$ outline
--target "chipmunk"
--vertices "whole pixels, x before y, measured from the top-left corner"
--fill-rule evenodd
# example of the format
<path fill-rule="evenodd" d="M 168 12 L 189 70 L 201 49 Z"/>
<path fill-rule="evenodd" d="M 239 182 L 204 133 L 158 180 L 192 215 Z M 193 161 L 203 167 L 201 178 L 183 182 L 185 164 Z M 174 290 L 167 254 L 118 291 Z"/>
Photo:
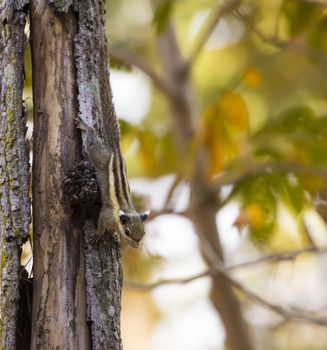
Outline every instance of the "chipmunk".
<path fill-rule="evenodd" d="M 101 138 L 98 131 L 87 125 L 80 119 L 76 117 L 76 124 L 85 134 L 85 150 L 95 170 L 101 193 L 102 206 L 99 214 L 97 231 L 100 237 L 108 230 L 124 238 L 131 246 L 136 248 L 144 235 L 144 227 L 143 223 L 148 217 L 151 211 L 146 211 L 141 214 L 137 213 L 132 202 L 130 190 L 127 178 L 125 164 L 120 150 L 119 131 L 114 136 L 114 143 Z"/>

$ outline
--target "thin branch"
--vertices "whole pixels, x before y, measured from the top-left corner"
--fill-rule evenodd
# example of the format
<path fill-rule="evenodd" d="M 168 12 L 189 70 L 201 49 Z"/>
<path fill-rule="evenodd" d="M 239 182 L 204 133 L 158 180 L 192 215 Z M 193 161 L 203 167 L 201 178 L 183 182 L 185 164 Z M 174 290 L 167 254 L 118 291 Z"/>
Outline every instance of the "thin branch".
<path fill-rule="evenodd" d="M 252 301 L 264 307 L 273 311 L 288 320 L 304 322 L 321 326 L 327 327 L 327 318 L 322 318 L 312 315 L 305 311 L 294 311 L 290 309 L 287 309 L 279 305 L 270 302 L 257 294 L 245 286 L 235 279 L 225 274 L 223 275 L 228 281 L 232 286 L 236 288 L 244 294 Z M 219 273 L 222 273 L 216 264 L 215 267 Z"/>
<path fill-rule="evenodd" d="M 283 40 L 279 38 L 279 37 L 275 35 L 271 36 L 265 34 L 257 28 L 253 22 L 253 18 L 250 17 L 238 10 L 236 10 L 235 13 L 236 17 L 243 21 L 253 33 L 255 33 L 259 39 L 266 43 L 282 49 L 290 49 L 294 51 L 308 55 L 314 58 L 317 58 L 326 61 L 327 60 L 327 56 L 324 51 L 323 51 L 318 48 L 310 47 L 302 42 L 298 40 Z"/>
<path fill-rule="evenodd" d="M 240 170 L 238 169 L 228 169 L 213 180 L 212 187 L 217 189 L 229 184 L 234 184 L 239 182 L 249 176 L 257 175 L 265 173 L 269 174 L 274 172 L 287 173 L 289 172 L 294 173 L 302 173 L 314 174 L 320 176 L 325 179 L 327 179 L 327 170 L 322 167 L 312 166 L 308 166 L 293 162 L 288 162 L 282 161 L 280 162 L 252 163 L 248 161 L 249 166 L 245 169 Z"/>
<path fill-rule="evenodd" d="M 231 12 L 240 6 L 241 0 L 231 0 L 225 2 L 221 7 L 220 3 L 206 22 L 202 31 L 201 29 L 200 35 L 194 46 L 194 47 L 188 59 L 188 66 L 191 67 L 197 58 L 199 54 L 205 45 L 221 18 L 225 15 Z"/>
<path fill-rule="evenodd" d="M 225 268 L 226 271 L 230 271 L 243 268 L 256 266 L 262 263 L 273 263 L 277 262 L 294 260 L 295 259 L 300 255 L 311 253 L 318 255 L 323 254 L 327 254 L 327 248 L 325 248 L 319 249 L 314 247 L 311 247 L 307 248 L 301 249 L 280 253 L 263 256 L 257 259 L 250 261 L 248 261 L 230 266 Z"/>
<path fill-rule="evenodd" d="M 164 209 L 157 211 L 151 211 L 151 213 L 148 219 L 147 218 L 147 222 L 150 220 L 152 220 L 159 216 L 166 215 L 176 215 L 184 217 L 189 217 L 189 213 L 187 211 L 177 212 L 173 210 L 175 209 L 164 208 Z"/>
<path fill-rule="evenodd" d="M 167 194 L 163 208 L 168 208 L 172 197 L 177 187 L 180 183 L 182 180 L 182 178 L 178 175 L 177 175 L 172 184 Z"/>
<path fill-rule="evenodd" d="M 211 276 L 217 272 L 223 276 L 232 286 L 236 288 L 248 297 L 252 301 L 277 313 L 288 320 L 299 321 L 322 326 L 327 326 L 327 319 L 316 317 L 315 315 L 311 315 L 307 312 L 291 310 L 275 304 L 268 301 L 254 292 L 234 278 L 230 276 L 228 272 L 236 269 L 254 266 L 263 263 L 271 263 L 289 260 L 293 260 L 302 254 L 308 253 L 323 254 L 327 254 L 327 249 L 316 249 L 313 247 L 296 250 L 283 253 L 268 255 L 255 260 L 242 263 L 228 267 L 223 266 L 210 246 L 205 244 L 204 247 L 205 254 L 212 264 L 212 267 L 200 273 L 185 278 L 160 280 L 152 283 L 144 284 L 131 281 L 126 281 L 124 285 L 126 287 L 146 291 L 148 291 L 163 285 L 172 284 L 185 284 L 204 277 Z"/>
<path fill-rule="evenodd" d="M 245 286 L 240 282 L 229 275 L 225 267 L 212 248 L 205 238 L 201 237 L 202 248 L 205 255 L 211 263 L 211 268 L 215 269 L 217 273 L 221 274 L 233 287 L 237 289 L 248 297 L 252 301 L 264 307 L 273 311 L 288 320 L 304 322 L 321 326 L 327 327 L 327 318 L 320 318 L 310 314 L 304 311 L 296 311 L 289 309 L 283 307 L 270 302 L 257 294 Z"/>
<path fill-rule="evenodd" d="M 174 192 L 176 188 L 182 180 L 181 176 L 177 176 L 174 180 L 168 192 L 162 209 L 157 211 L 151 211 L 150 217 L 146 221 L 152 220 L 159 216 L 166 215 L 176 215 L 184 217 L 189 217 L 189 213 L 187 211 L 183 211 L 177 212 L 172 208 L 169 207 L 170 201 Z"/>
<path fill-rule="evenodd" d="M 261 257 L 257 259 L 248 261 L 230 266 L 224 267 L 224 271 L 226 272 L 259 265 L 263 263 L 274 263 L 284 261 L 289 261 L 294 260 L 300 255 L 312 253 L 317 255 L 322 254 L 327 254 L 327 248 L 323 249 L 319 249 L 312 247 L 301 249 L 281 253 L 268 255 Z M 207 269 L 200 273 L 190 276 L 182 278 L 168 279 L 161 279 L 157 281 L 150 283 L 142 283 L 131 281 L 126 281 L 124 284 L 125 287 L 142 290 L 151 290 L 160 286 L 170 284 L 184 284 L 195 280 L 203 277 L 212 275 L 212 269 Z"/>
<path fill-rule="evenodd" d="M 117 60 L 128 64 L 137 68 L 149 77 L 155 86 L 163 93 L 167 96 L 171 96 L 172 92 L 171 88 L 168 84 L 163 77 L 160 77 L 147 60 L 142 57 L 135 54 L 127 51 L 123 49 L 111 47 L 109 51 L 110 57 Z"/>
<path fill-rule="evenodd" d="M 124 287 L 130 288 L 147 291 L 158 287 L 163 285 L 172 284 L 185 284 L 204 277 L 212 275 L 210 269 L 208 269 L 200 273 L 185 278 L 167 279 L 158 280 L 158 281 L 151 283 L 147 283 L 147 284 L 130 281 L 125 281 L 124 283 Z"/>

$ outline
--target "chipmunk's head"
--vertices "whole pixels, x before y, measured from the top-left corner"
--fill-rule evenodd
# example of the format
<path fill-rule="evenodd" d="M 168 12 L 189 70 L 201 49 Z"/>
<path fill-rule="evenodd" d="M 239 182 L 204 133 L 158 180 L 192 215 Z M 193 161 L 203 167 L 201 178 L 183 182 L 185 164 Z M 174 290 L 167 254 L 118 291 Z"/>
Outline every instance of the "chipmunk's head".
<path fill-rule="evenodd" d="M 137 248 L 141 240 L 145 233 L 144 228 L 144 222 L 148 217 L 151 211 L 145 211 L 144 213 L 140 214 L 136 212 L 130 213 L 126 213 L 120 209 L 119 214 L 119 218 L 123 229 L 122 234 L 124 238 L 132 247 Z"/>

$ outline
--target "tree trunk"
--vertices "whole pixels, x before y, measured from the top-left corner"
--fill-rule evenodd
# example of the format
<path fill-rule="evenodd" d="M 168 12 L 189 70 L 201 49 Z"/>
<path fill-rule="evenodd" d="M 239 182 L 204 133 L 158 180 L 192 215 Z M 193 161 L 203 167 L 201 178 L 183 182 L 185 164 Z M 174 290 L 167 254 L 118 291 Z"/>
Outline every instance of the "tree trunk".
<path fill-rule="evenodd" d="M 216 216 L 218 209 L 218 201 L 217 196 L 203 179 L 201 172 L 201 161 L 197 162 L 197 174 L 193 179 L 191 201 L 191 218 L 199 235 L 200 239 L 204 240 L 202 249 L 204 258 L 210 267 L 211 262 L 206 253 L 206 243 L 208 243 L 220 261 L 224 261 L 223 254 L 216 223 Z M 229 349 L 235 349 L 249 350 L 253 349 L 249 334 L 249 330 L 242 314 L 241 306 L 238 300 L 235 296 L 231 287 L 222 274 L 215 273 L 212 278 L 212 286 L 210 296 L 212 302 L 215 308 L 218 312 L 224 324 L 226 332 L 226 342 Z"/>
<path fill-rule="evenodd" d="M 194 93 L 190 81 L 190 68 L 180 52 L 174 31 L 171 25 L 167 25 L 166 30 L 158 37 L 158 50 L 165 77 L 169 85 L 173 89 L 172 95 L 169 99 L 169 104 L 174 125 L 174 129 L 176 144 L 181 156 L 187 156 L 187 150 L 193 138 L 194 132 L 194 120 L 197 113 L 197 107 Z M 223 260 L 223 254 L 215 219 L 219 207 L 218 194 L 213 192 L 204 179 L 203 175 L 204 169 L 204 158 L 200 149 L 194 165 L 194 175 L 191 181 L 191 194 L 190 207 L 191 219 L 197 231 L 199 238 L 208 242 L 222 262 Z M 247 325 L 243 317 L 240 305 L 230 286 L 223 276 L 217 273 L 212 278 L 211 300 L 215 308 L 219 314 L 224 324 L 226 333 L 226 341 L 229 349 L 234 350 L 249 350 L 253 349 L 251 342 Z M 203 258 L 210 264 L 203 248 Z"/>
<path fill-rule="evenodd" d="M 78 5 L 78 34 L 75 40 L 75 56 L 78 87 L 79 117 L 89 125 L 97 127 L 101 134 L 107 138 L 111 144 L 117 144 L 113 141 L 119 133 L 119 128 L 112 100 L 109 78 L 108 57 L 108 48 L 104 24 L 104 9 L 102 0 L 79 0 Z M 92 333 L 92 349 L 108 349 L 118 350 L 122 349 L 120 323 L 121 295 L 123 279 L 120 258 L 120 245 L 110 233 L 100 239 L 98 247 L 91 244 L 90 238 L 97 234 L 94 223 L 92 225 L 88 219 L 84 226 L 85 241 L 87 246 L 86 253 L 86 272 L 88 319 L 91 323 Z M 84 156 L 86 155 L 85 144 L 83 139 Z"/>
<path fill-rule="evenodd" d="M 90 349 L 90 334 L 86 319 L 86 301 L 85 290 L 84 247 L 81 225 L 73 221 L 70 204 L 63 192 L 62 181 L 76 159 L 80 157 L 74 118 L 76 114 L 76 91 L 73 43 L 77 28 L 76 17 L 72 10 L 59 15 L 43 0 L 32 0 L 30 10 L 34 116 L 33 153 L 33 209 L 34 263 L 33 269 L 34 284 L 32 338 L 32 349 Z"/>
<path fill-rule="evenodd" d="M 1 260 L 0 269 L 0 349 L 12 350 L 16 348 L 16 326 L 19 297 L 20 277 L 20 264 L 21 246 L 27 240 L 29 233 L 30 211 L 30 204 L 28 194 L 29 178 L 28 173 L 29 169 L 28 154 L 25 139 L 26 118 L 23 112 L 22 98 L 23 82 L 23 69 L 24 51 L 26 38 L 24 32 L 26 12 L 26 1 L 17 1 L 5 0 L 1 2 L 0 13 L 0 106 L 1 110 L 0 117 L 0 256 Z"/>
<path fill-rule="evenodd" d="M 94 207 L 90 214 L 79 206 L 73 210 L 70 205 L 68 196 L 63 193 L 63 180 L 70 171 L 75 160 L 81 160 L 80 137 L 74 122 L 77 115 L 90 125 L 99 125 L 102 132 L 108 132 L 108 123 L 117 123 L 113 107 L 109 79 L 107 44 L 104 27 L 104 8 L 101 0 L 85 0 L 75 1 L 71 10 L 72 1 L 50 0 L 51 7 L 45 0 L 31 0 L 31 33 L 33 72 L 34 125 L 33 201 L 34 237 L 34 291 L 32 349 L 121 349 L 120 324 L 120 313 L 122 278 L 120 259 L 120 246 L 111 235 L 107 235 L 96 245 L 91 243 L 91 239 L 96 233 L 96 226 L 94 220 Z M 83 150 L 84 157 L 88 154 Z"/>

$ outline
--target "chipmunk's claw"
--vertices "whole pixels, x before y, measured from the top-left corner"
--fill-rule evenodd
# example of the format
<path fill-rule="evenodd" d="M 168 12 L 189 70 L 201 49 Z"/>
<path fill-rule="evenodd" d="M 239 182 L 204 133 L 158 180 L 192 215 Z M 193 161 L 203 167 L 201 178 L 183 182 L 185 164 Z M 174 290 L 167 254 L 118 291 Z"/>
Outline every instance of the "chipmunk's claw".
<path fill-rule="evenodd" d="M 82 130 L 85 130 L 86 129 L 86 125 L 85 124 L 80 118 L 81 117 L 76 116 L 74 119 L 76 127 Z"/>

